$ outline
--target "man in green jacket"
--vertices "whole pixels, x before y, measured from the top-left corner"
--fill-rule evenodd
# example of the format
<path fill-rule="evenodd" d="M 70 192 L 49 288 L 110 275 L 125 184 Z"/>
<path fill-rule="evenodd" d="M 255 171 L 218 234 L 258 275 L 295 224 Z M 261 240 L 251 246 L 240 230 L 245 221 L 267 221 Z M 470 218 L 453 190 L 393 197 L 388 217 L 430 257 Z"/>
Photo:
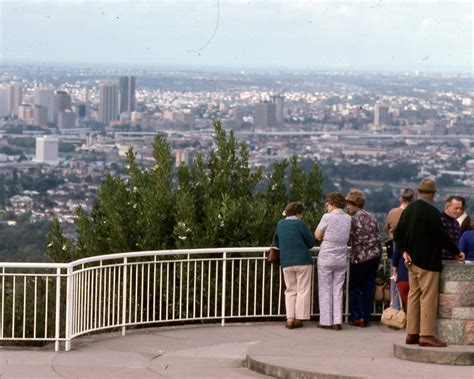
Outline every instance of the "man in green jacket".
<path fill-rule="evenodd" d="M 433 204 L 436 191 L 436 184 L 432 179 L 428 178 L 422 180 L 417 188 L 420 198 L 408 206 L 402 214 L 394 234 L 394 238 L 401 251 L 408 269 L 410 290 L 408 295 L 407 318 L 407 329 L 406 344 L 417 344 L 421 346 L 444 347 L 448 345 L 435 337 L 436 319 L 438 304 L 439 277 L 442 267 L 442 247 L 457 255 L 458 260 L 463 260 L 463 255 L 452 241 L 443 226 L 440 213 Z"/>

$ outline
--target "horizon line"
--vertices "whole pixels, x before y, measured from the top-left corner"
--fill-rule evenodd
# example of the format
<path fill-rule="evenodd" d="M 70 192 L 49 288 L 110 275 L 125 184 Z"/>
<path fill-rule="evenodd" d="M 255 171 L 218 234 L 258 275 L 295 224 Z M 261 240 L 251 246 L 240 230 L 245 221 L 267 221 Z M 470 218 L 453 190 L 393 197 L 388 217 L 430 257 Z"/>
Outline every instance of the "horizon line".
<path fill-rule="evenodd" d="M 152 63 L 102 62 L 97 62 L 77 61 L 73 62 L 43 61 L 34 61 L 10 59 L 4 59 L 0 61 L 0 66 L 27 67 L 42 67 L 46 68 L 50 67 L 61 68 L 104 68 L 109 67 L 114 69 L 131 70 L 149 70 L 182 71 L 219 72 L 219 71 L 245 73 L 273 73 L 277 72 L 286 73 L 329 73 L 355 73 L 378 74 L 410 74 L 414 75 L 425 74 L 452 75 L 474 75 L 474 67 L 435 65 L 431 67 L 415 67 L 411 65 L 401 66 L 374 65 L 358 66 L 344 65 L 304 67 L 302 66 L 275 66 L 247 65 L 243 66 L 229 65 L 201 65 Z"/>

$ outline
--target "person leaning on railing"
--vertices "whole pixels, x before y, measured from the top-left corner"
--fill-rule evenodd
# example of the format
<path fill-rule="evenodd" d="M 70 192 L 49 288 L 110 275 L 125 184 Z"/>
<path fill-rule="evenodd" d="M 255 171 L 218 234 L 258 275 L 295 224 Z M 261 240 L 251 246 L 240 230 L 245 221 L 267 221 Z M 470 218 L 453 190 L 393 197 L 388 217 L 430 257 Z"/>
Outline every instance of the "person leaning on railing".
<path fill-rule="evenodd" d="M 460 251 L 464 253 L 465 257 L 465 261 L 474 262 L 474 230 L 466 230 L 462 235 L 459 241 L 459 242 L 458 246 Z M 474 217 L 471 222 L 473 226 L 474 224 Z"/>
<path fill-rule="evenodd" d="M 353 189 L 346 196 L 347 208 L 348 212 L 352 217 L 352 221 L 350 237 L 351 251 L 349 290 L 350 315 L 348 324 L 356 326 L 363 327 L 367 326 L 370 320 L 373 306 L 373 297 L 375 282 L 378 266 L 380 262 L 382 250 L 382 242 L 377 222 L 374 215 L 364 210 L 365 200 L 364 194 L 361 190 Z"/>
<path fill-rule="evenodd" d="M 318 240 L 322 241 L 318 258 L 318 284 L 319 300 L 320 320 L 318 327 L 325 329 L 342 330 L 342 308 L 343 286 L 347 269 L 347 245 L 349 238 L 351 227 L 351 217 L 343 211 L 346 203 L 344 196 L 338 192 L 332 192 L 327 196 L 326 201 L 327 213 L 324 214 L 315 231 L 315 236 Z"/>
<path fill-rule="evenodd" d="M 390 257 L 391 261 L 391 294 L 393 294 L 393 298 L 391 300 L 391 307 L 399 310 L 402 306 L 406 311 L 407 299 L 409 290 L 408 273 L 407 269 L 403 261 L 402 253 L 395 242 L 394 244 L 392 256 Z M 409 188 L 405 188 L 400 194 L 399 200 L 400 202 L 400 206 L 392 209 L 389 212 L 386 219 L 385 230 L 390 239 L 392 242 L 394 237 L 393 235 L 402 213 L 415 199 L 415 193 L 413 189 Z M 403 304 L 399 304 L 398 295 L 392 288 L 395 284 L 402 300 Z"/>
<path fill-rule="evenodd" d="M 304 212 L 304 207 L 302 203 L 298 202 L 291 202 L 286 207 L 284 213 L 286 217 L 278 222 L 276 231 L 272 245 L 280 249 L 280 264 L 282 268 L 286 288 L 285 293 L 286 314 L 287 318 L 286 327 L 290 329 L 303 327 L 303 320 L 310 320 L 312 258 L 309 250 L 315 245 L 315 241 L 307 226 L 302 219 Z"/>
<path fill-rule="evenodd" d="M 394 233 L 394 239 L 402 252 L 405 263 L 408 269 L 410 287 L 408 296 L 407 317 L 407 327 L 406 344 L 419 344 L 420 346 L 443 347 L 448 345 L 435 337 L 436 329 L 436 320 L 438 305 L 439 276 L 442 269 L 442 247 L 457 255 L 458 260 L 463 260 L 464 256 L 450 238 L 443 226 L 440 213 L 433 203 L 436 191 L 436 185 L 433 179 L 427 178 L 422 180 L 417 188 L 420 198 L 408 206 L 402 214 Z"/>

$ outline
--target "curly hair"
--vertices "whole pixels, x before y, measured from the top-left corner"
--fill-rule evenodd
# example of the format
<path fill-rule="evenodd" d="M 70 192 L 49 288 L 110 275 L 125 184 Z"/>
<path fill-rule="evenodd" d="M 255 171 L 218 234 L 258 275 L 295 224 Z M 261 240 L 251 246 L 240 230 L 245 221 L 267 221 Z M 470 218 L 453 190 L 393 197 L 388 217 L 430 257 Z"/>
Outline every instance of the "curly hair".
<path fill-rule="evenodd" d="M 349 193 L 347 194 L 345 199 L 347 203 L 348 203 L 352 204 L 361 209 L 364 207 L 365 203 L 365 197 L 364 192 L 358 189 L 351 189 Z"/>
<path fill-rule="evenodd" d="M 290 216 L 294 216 L 298 214 L 302 214 L 304 211 L 304 205 L 300 202 L 291 202 L 286 206 L 285 211 L 285 215 L 286 217 Z"/>
<path fill-rule="evenodd" d="M 327 195 L 326 200 L 328 204 L 337 208 L 343 209 L 344 208 L 346 204 L 346 200 L 342 194 L 338 192 L 332 192 Z"/>

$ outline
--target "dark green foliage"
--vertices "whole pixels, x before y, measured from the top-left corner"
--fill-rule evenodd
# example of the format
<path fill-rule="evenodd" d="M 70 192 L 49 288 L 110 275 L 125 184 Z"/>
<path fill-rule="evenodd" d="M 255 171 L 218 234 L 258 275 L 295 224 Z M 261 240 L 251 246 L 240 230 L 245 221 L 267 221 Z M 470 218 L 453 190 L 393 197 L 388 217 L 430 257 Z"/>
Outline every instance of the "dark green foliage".
<path fill-rule="evenodd" d="M 9 262 L 7 261 L 26 262 L 38 262 L 45 261 L 44 251 L 45 241 L 45 236 L 51 229 L 51 225 L 45 221 L 35 223 L 34 228 L 28 221 L 29 216 L 27 213 L 24 218 L 18 218 L 15 226 L 0 225 L 0 261 Z"/>
<path fill-rule="evenodd" d="M 155 165 L 149 170 L 139 169 L 133 150 L 128 151 L 126 178 L 110 175 L 105 178 L 98 192 L 96 202 L 89 215 L 79 208 L 77 226 L 78 237 L 75 245 L 66 241 L 55 224 L 49 237 L 48 254 L 55 261 L 64 261 L 88 256 L 133 251 L 155 250 L 159 249 L 254 246 L 268 246 L 271 242 L 276 223 L 282 216 L 282 212 L 288 201 L 303 201 L 307 210 L 305 219 L 313 230 L 322 214 L 323 198 L 321 183 L 322 177 L 318 164 L 313 163 L 310 170 L 304 171 L 298 165 L 297 158 L 275 162 L 269 173 L 264 174 L 261 169 L 253 171 L 249 165 L 249 151 L 246 144 L 237 142 L 232 131 L 227 135 L 217 119 L 214 123 L 215 134 L 214 138 L 215 148 L 210 151 L 208 161 L 200 154 L 191 166 L 179 166 L 175 172 L 170 147 L 166 140 L 159 136 L 155 138 L 154 151 Z"/>

